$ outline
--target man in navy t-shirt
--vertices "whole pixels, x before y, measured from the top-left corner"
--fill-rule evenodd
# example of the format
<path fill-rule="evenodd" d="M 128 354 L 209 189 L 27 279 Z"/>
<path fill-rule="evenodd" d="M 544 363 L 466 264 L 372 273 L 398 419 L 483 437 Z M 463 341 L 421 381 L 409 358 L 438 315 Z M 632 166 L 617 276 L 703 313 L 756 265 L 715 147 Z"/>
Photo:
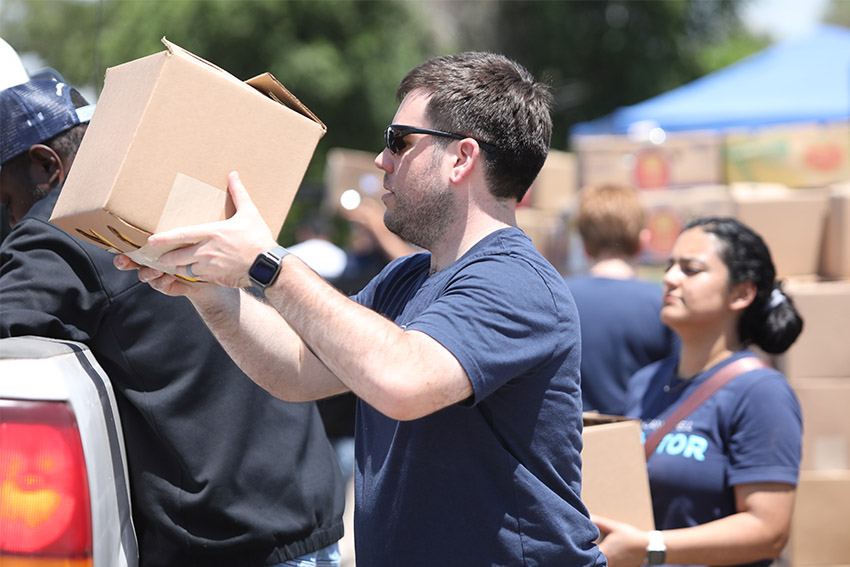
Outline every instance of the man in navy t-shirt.
<path fill-rule="evenodd" d="M 581 501 L 581 403 L 579 387 L 580 341 L 575 305 L 563 279 L 516 226 L 515 209 L 545 161 L 551 135 L 551 93 L 522 67 L 501 55 L 468 53 L 431 59 L 408 73 L 397 90 L 400 104 L 375 165 L 384 172 L 385 225 L 403 239 L 427 251 L 395 260 L 353 300 L 337 293 L 297 259 L 275 244 L 236 174 L 231 174 L 229 188 L 237 213 L 224 222 L 169 231 L 149 238 L 149 245 L 179 247 L 159 258 L 164 264 L 220 286 L 193 287 L 153 269 L 141 268 L 138 276 L 166 294 L 187 295 L 245 373 L 276 395 L 291 400 L 309 400 L 351 391 L 359 397 L 356 434 L 356 502 L 355 533 L 358 563 L 370 566 L 603 566 L 607 562 L 593 541 L 599 535 Z M 237 288 L 252 284 L 263 290 L 266 302 L 259 302 Z M 122 256 L 115 263 L 123 268 L 136 267 Z"/>

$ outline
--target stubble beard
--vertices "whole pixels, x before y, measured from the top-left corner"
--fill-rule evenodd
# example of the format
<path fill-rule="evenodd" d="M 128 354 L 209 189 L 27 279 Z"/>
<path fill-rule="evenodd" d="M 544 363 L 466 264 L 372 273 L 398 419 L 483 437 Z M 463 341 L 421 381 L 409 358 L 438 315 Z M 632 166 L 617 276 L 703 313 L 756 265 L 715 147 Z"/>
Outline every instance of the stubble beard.
<path fill-rule="evenodd" d="M 389 230 L 407 242 L 427 250 L 432 250 L 435 243 L 444 237 L 451 225 L 461 213 L 455 202 L 455 195 L 446 184 L 441 184 L 435 167 L 413 178 L 409 189 L 402 194 L 394 193 L 395 206 L 384 214 L 384 223 Z"/>

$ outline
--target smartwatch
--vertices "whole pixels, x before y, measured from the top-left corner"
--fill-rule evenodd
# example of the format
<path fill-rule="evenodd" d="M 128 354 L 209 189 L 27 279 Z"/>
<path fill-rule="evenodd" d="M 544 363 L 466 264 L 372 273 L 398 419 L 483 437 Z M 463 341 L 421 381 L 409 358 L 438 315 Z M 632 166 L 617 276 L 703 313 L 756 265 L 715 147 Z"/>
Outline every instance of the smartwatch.
<path fill-rule="evenodd" d="M 283 258 L 290 253 L 287 249 L 282 246 L 277 246 L 269 250 L 258 255 L 249 270 L 249 276 L 251 283 L 261 291 L 263 291 L 275 282 L 281 269 L 281 263 Z"/>
<path fill-rule="evenodd" d="M 657 530 L 648 531 L 648 542 L 644 564 L 650 566 L 664 565 L 666 559 L 666 546 L 663 537 L 662 532 Z"/>

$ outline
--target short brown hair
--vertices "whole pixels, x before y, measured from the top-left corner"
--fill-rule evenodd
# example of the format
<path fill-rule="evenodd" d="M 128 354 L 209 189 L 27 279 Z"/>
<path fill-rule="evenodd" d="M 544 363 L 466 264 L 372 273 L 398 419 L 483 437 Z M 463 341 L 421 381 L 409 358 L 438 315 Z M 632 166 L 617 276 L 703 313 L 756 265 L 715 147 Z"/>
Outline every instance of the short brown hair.
<path fill-rule="evenodd" d="M 484 169 L 491 193 L 498 198 L 511 198 L 520 202 L 545 162 L 549 150 L 552 128 L 551 109 L 553 97 L 548 86 L 535 80 L 531 73 L 518 63 L 502 55 L 483 52 L 466 52 L 432 59 L 411 70 L 401 81 L 396 94 L 399 101 L 412 90 L 421 89 L 431 95 L 425 113 L 430 122 L 429 127 L 472 137 L 495 146 L 499 151 L 484 152 Z M 439 138 L 436 143 L 449 143 Z"/>
<path fill-rule="evenodd" d="M 578 229 L 588 253 L 592 258 L 606 254 L 623 257 L 631 257 L 640 253 L 640 234 L 646 223 L 646 209 L 636 189 L 625 185 L 608 184 L 582 188 L 579 194 L 579 204 L 577 218 Z"/>

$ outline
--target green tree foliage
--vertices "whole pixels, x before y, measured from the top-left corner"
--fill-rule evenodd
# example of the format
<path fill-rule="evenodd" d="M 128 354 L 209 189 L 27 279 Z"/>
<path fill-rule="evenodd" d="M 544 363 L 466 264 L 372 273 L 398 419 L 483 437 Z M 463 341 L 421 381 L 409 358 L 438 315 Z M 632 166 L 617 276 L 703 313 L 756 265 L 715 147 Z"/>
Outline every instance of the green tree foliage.
<path fill-rule="evenodd" d="M 742 33 L 737 12 L 738 3 L 734 0 L 657 0 L 649 1 L 589 0 L 562 2 L 535 2 L 519 0 L 499 3 L 492 36 L 498 47 L 508 55 L 524 62 L 535 74 L 548 80 L 553 86 L 556 99 L 553 147 L 564 149 L 568 129 L 574 123 L 599 117 L 622 105 L 633 104 L 694 79 L 714 69 L 707 68 L 700 55 L 705 49 L 726 41 L 733 32 Z"/>
<path fill-rule="evenodd" d="M 269 70 L 329 126 L 328 133 L 322 141 L 307 177 L 311 182 L 320 183 L 326 149 L 336 146 L 379 151 L 382 143 L 382 128 L 391 118 L 395 108 L 394 90 L 404 72 L 434 53 L 433 43 L 419 12 L 407 2 L 331 0 L 314 1 L 242 0 L 193 0 L 77 1 L 5 0 L 2 16 L 2 34 L 21 52 L 34 51 L 73 84 L 96 84 L 100 89 L 106 68 L 166 49 L 160 40 L 163 36 L 244 80 Z"/>
<path fill-rule="evenodd" d="M 825 22 L 850 28 L 850 0 L 832 0 L 827 10 L 824 20 Z"/>
<path fill-rule="evenodd" d="M 406 71 L 431 56 L 465 50 L 494 50 L 514 58 L 552 86 L 555 96 L 553 148 L 567 149 L 567 130 L 578 121 L 597 118 L 622 105 L 635 103 L 684 83 L 757 50 L 766 42 L 743 33 L 737 13 L 740 0 L 119 0 L 0 0 L 0 34 L 21 52 L 36 52 L 47 65 L 58 69 L 71 84 L 101 86 L 106 68 L 163 50 L 162 36 L 243 79 L 269 70 L 326 123 L 329 131 L 318 147 L 298 200 L 314 202 L 319 198 L 326 152 L 332 146 L 379 151 L 382 131 L 395 111 L 394 89 Z M 298 204 L 290 216 L 301 214 Z"/>

